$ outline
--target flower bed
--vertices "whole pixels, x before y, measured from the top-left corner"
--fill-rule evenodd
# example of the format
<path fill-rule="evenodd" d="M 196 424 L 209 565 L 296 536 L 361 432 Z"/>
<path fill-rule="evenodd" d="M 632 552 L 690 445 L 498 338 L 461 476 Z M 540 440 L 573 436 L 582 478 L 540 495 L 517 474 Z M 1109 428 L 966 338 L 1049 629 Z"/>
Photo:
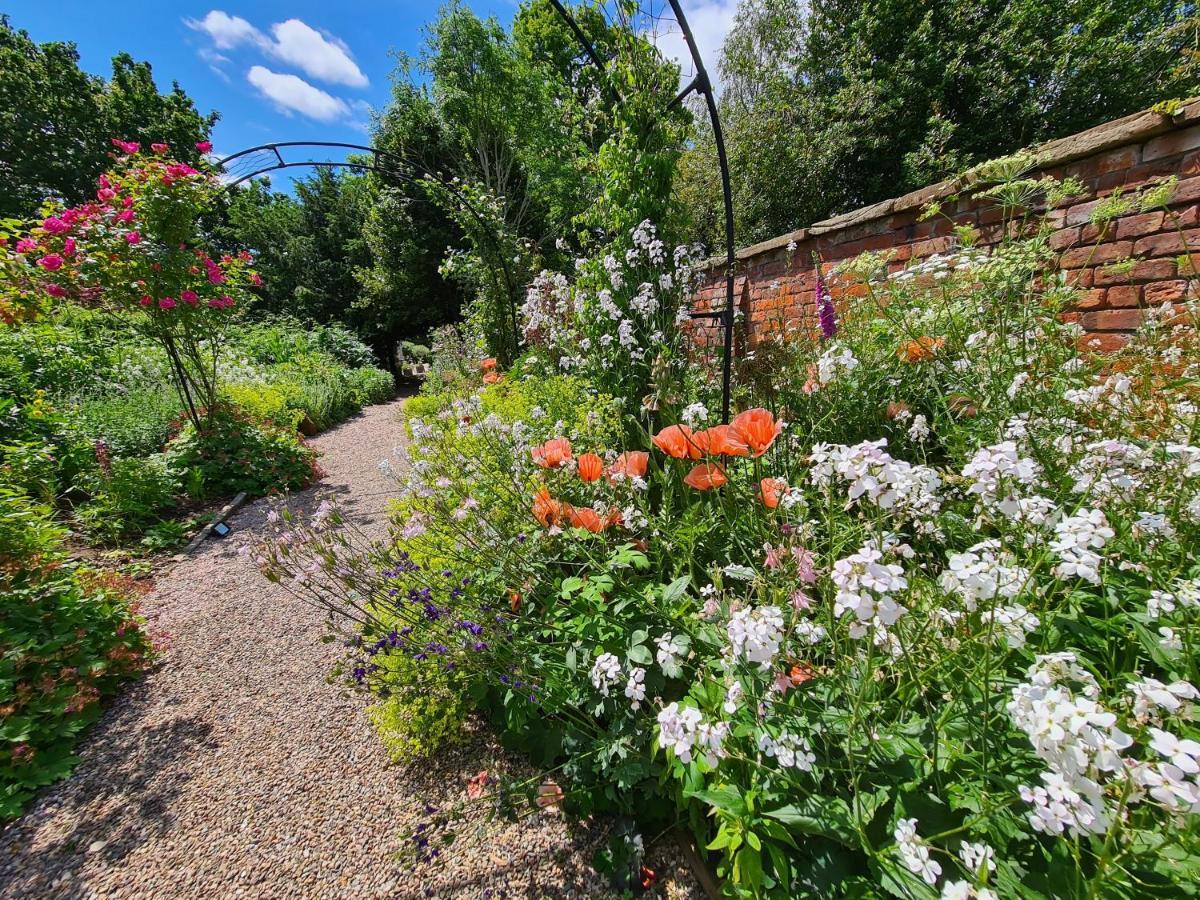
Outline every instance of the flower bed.
<path fill-rule="evenodd" d="M 889 276 L 885 258 L 868 254 L 836 273 L 859 299 L 838 310 L 820 289 L 813 336 L 761 348 L 740 366 L 738 415 L 726 426 L 712 420 L 718 400 L 702 352 L 686 345 L 687 251 L 669 254 L 648 224 L 567 276 L 539 277 L 525 309 L 527 352 L 504 374 L 490 361 L 438 360 L 426 395 L 412 402 L 394 543 L 368 548 L 328 505 L 309 522 L 282 515 L 276 537 L 253 550 L 266 574 L 336 612 L 349 648 L 345 677 L 387 699 L 393 724 L 412 708 L 408 749 L 426 750 L 454 733 L 453 717 L 426 715 L 418 705 L 427 679 L 454 701 L 454 716 L 482 708 L 509 746 L 523 748 L 546 773 L 531 783 L 474 790 L 462 800 L 514 814 L 556 804 L 575 814 L 633 814 L 647 833 L 679 822 L 697 832 L 733 896 L 1110 896 L 1184 892 L 1194 879 L 1200 802 L 1200 732 L 1195 725 L 1200 483 L 1196 304 L 1158 308 L 1126 350 L 1108 357 L 1087 354 L 1067 311 L 1080 294 L 1058 271 L 1036 208 L 1064 200 L 1072 185 L 1029 181 L 999 165 L 987 190 L 1005 209 L 1008 241 L 986 253 L 961 229 L 959 251 Z M 454 810 L 436 810 L 413 841 L 416 862 L 453 835 Z M 1127 199 L 1149 210 L 1166 207 L 1170 184 Z M 618 885 L 638 886 L 636 854 L 614 867 Z M 1109 222 L 1102 207 L 1091 224 L 1102 237 Z"/>

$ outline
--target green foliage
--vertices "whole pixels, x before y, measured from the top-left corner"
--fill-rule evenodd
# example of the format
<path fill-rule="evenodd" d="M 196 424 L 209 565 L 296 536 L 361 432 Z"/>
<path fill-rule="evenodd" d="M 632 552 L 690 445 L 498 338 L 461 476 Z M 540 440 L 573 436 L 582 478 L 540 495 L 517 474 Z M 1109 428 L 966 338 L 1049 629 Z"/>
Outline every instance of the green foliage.
<path fill-rule="evenodd" d="M 155 387 L 137 388 L 127 393 L 84 397 L 69 412 L 72 432 L 88 444 L 103 440 L 113 455 L 120 457 L 138 457 L 161 452 L 181 415 L 179 398 L 167 385 Z"/>
<path fill-rule="evenodd" d="M 220 406 L 207 417 L 205 430 L 199 431 L 190 423 L 168 444 L 165 455 L 168 471 L 181 482 L 188 495 L 200 499 L 226 497 L 245 490 L 251 497 L 299 489 L 307 485 L 317 475 L 316 452 L 304 445 L 295 433 L 253 421 L 242 414 Z"/>
<path fill-rule="evenodd" d="M 466 721 L 473 709 L 465 690 L 447 671 L 431 672 L 405 655 L 388 655 L 383 663 L 384 669 L 376 677 L 396 687 L 368 708 L 368 714 L 391 760 L 401 764 L 427 758 L 442 747 L 462 740 Z"/>
<path fill-rule="evenodd" d="M 77 761 L 72 749 L 79 736 L 100 714 L 100 701 L 111 694 L 121 682 L 141 671 L 150 659 L 150 646 L 134 613 L 132 584 L 126 579 L 81 569 L 67 560 L 62 548 L 63 530 L 52 523 L 49 507 L 34 502 L 0 477 L 0 592 L 4 597 L 4 615 L 0 617 L 0 820 L 15 817 L 36 789 L 66 776 Z"/>
<path fill-rule="evenodd" d="M 95 542 L 114 544 L 139 536 L 161 522 L 163 517 L 175 504 L 180 486 L 178 474 L 169 471 L 166 460 L 161 453 L 143 457 L 116 458 L 84 473 L 76 485 L 87 492 L 88 500 L 75 508 L 74 516 Z"/>

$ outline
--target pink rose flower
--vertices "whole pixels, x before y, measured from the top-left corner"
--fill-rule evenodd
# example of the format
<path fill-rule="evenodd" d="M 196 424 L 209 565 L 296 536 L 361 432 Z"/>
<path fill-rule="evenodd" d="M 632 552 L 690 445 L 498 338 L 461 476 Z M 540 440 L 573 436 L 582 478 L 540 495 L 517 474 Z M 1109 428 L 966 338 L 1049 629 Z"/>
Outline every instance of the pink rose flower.
<path fill-rule="evenodd" d="M 189 290 L 183 290 L 180 295 L 181 299 L 191 305 L 196 305 L 199 296 L 193 291 Z"/>
<path fill-rule="evenodd" d="M 210 141 L 205 140 L 205 141 L 196 142 L 195 149 L 201 153 L 207 153 L 211 151 L 213 146 Z"/>
<path fill-rule="evenodd" d="M 139 300 L 139 304 L 144 307 L 152 305 L 153 301 L 152 297 L 148 295 L 143 295 Z"/>
<path fill-rule="evenodd" d="M 116 193 L 113 189 L 105 187 L 97 191 L 97 197 L 100 202 L 107 202 L 113 199 L 116 195 Z"/>
<path fill-rule="evenodd" d="M 134 245 L 140 243 L 142 238 L 138 231 L 129 231 L 124 236 L 125 240 L 131 245 Z"/>
<path fill-rule="evenodd" d="M 51 297 L 60 298 L 67 296 L 67 291 L 58 284 L 52 283 L 46 286 L 46 291 Z"/>
<path fill-rule="evenodd" d="M 169 146 L 165 143 L 151 143 L 151 150 L 156 154 L 165 154 L 169 150 Z"/>
<path fill-rule="evenodd" d="M 160 309 L 167 310 L 174 309 L 177 305 L 176 301 L 170 297 L 164 297 L 157 302 Z"/>
<path fill-rule="evenodd" d="M 225 276 L 220 269 L 214 266 L 207 269 L 207 279 L 211 284 L 218 285 L 225 282 Z"/>
<path fill-rule="evenodd" d="M 43 227 L 49 234 L 60 234 L 70 229 L 69 226 L 63 219 L 51 216 L 43 221 Z"/>
<path fill-rule="evenodd" d="M 16 245 L 16 252 L 23 254 L 26 254 L 34 252 L 38 250 L 38 246 L 37 242 L 29 238 L 21 238 Z"/>
<path fill-rule="evenodd" d="M 62 257 L 57 254 L 50 253 L 44 256 L 37 261 L 40 266 L 48 271 L 55 271 L 62 267 L 64 261 Z"/>
<path fill-rule="evenodd" d="M 74 238 L 69 237 L 64 240 L 63 253 L 68 257 L 76 255 L 76 243 Z"/>
<path fill-rule="evenodd" d="M 133 154 L 138 152 L 141 146 L 136 142 L 129 142 L 114 138 L 111 143 L 125 154 Z"/>
<path fill-rule="evenodd" d="M 125 209 L 118 213 L 116 217 L 117 220 L 125 223 L 132 222 L 135 218 L 135 214 L 133 210 L 129 209 Z"/>

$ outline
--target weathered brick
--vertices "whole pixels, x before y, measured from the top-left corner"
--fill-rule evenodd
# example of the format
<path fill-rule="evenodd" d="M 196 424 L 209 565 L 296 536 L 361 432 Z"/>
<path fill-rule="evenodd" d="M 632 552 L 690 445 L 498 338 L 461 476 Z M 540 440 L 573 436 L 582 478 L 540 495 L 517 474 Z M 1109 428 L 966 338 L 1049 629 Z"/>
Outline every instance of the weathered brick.
<path fill-rule="evenodd" d="M 1117 229 L 1116 236 L 1120 239 L 1136 237 L 1155 233 L 1161 229 L 1163 223 L 1164 215 L 1161 211 L 1137 215 L 1125 216 L 1117 220 Z"/>
<path fill-rule="evenodd" d="M 1051 234 L 1048 240 L 1049 246 L 1055 250 L 1064 250 L 1078 243 L 1080 239 L 1081 228 L 1078 226 L 1061 229 Z"/>
<path fill-rule="evenodd" d="M 1135 308 L 1141 305 L 1142 293 L 1142 285 L 1117 285 L 1108 288 L 1106 294 L 1106 306 L 1110 308 Z"/>
<path fill-rule="evenodd" d="M 1165 302 L 1171 302 L 1182 301 L 1185 297 L 1187 286 L 1187 282 L 1183 280 L 1176 280 L 1172 281 L 1163 281 L 1147 284 L 1144 290 L 1145 303 L 1149 306 L 1158 306 Z"/>
<path fill-rule="evenodd" d="M 1068 208 L 1065 220 L 1065 224 L 1069 226 L 1087 223 L 1098 203 L 1096 200 L 1086 202 L 1077 204 Z"/>
<path fill-rule="evenodd" d="M 1087 331 L 1133 331 L 1142 323 L 1143 313 L 1141 309 L 1114 309 L 1083 313 L 1080 322 Z"/>
<path fill-rule="evenodd" d="M 1179 181 L 1170 201 L 1172 206 L 1195 202 L 1200 199 L 1200 176 L 1193 176 L 1195 177 L 1186 178 Z"/>
<path fill-rule="evenodd" d="M 1195 249 L 1200 251 L 1200 229 L 1194 229 L 1181 232 L 1177 230 L 1166 231 L 1140 239 L 1134 245 L 1133 255 L 1148 257 L 1167 256 L 1181 254 L 1188 250 Z"/>
<path fill-rule="evenodd" d="M 1131 241 L 1118 241 L 1096 245 L 1087 245 L 1076 247 L 1062 254 L 1059 261 L 1060 267 L 1069 269 L 1087 266 L 1099 265 L 1127 258 L 1132 254 L 1133 245 Z"/>
<path fill-rule="evenodd" d="M 1143 147 L 1142 158 L 1148 162 L 1163 158 L 1177 155 L 1200 148 L 1200 124 L 1191 127 L 1161 135 L 1147 142 Z"/>
<path fill-rule="evenodd" d="M 1142 161 L 1141 147 L 1133 146 L 1111 150 L 1097 157 L 1094 171 L 1098 175 L 1129 169 Z"/>
<path fill-rule="evenodd" d="M 1066 284 L 1084 288 L 1091 288 L 1094 282 L 1094 274 L 1096 270 L 1089 268 L 1069 270 L 1064 271 Z"/>
<path fill-rule="evenodd" d="M 1084 292 L 1080 298 L 1073 306 L 1074 309 L 1081 311 L 1087 311 L 1107 308 L 1109 304 L 1106 301 L 1107 289 L 1097 288 Z"/>
<path fill-rule="evenodd" d="M 1129 271 L 1111 270 L 1104 268 L 1095 269 L 1094 283 L 1098 285 L 1112 285 L 1154 281 L 1172 278 L 1176 275 L 1174 259 L 1153 259 L 1140 261 Z"/>

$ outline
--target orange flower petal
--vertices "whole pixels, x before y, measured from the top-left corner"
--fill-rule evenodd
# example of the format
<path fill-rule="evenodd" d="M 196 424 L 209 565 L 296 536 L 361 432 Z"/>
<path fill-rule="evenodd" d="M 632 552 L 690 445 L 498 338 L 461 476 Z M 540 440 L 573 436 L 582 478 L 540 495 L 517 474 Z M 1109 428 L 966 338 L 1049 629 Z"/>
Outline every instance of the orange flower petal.
<path fill-rule="evenodd" d="M 755 408 L 743 412 L 733 419 L 731 425 L 741 439 L 750 449 L 754 457 L 761 457 L 771 446 L 782 431 L 783 423 L 777 422 L 771 412 L 763 408 Z"/>
<path fill-rule="evenodd" d="M 586 482 L 592 482 L 597 480 L 602 476 L 604 467 L 602 459 L 596 453 L 585 453 L 578 457 L 578 472 L 581 479 Z"/>
<path fill-rule="evenodd" d="M 559 468 L 572 459 L 572 448 L 570 442 L 565 438 L 553 438 L 536 447 L 531 451 L 533 459 L 538 465 L 544 468 Z"/>
<path fill-rule="evenodd" d="M 671 457 L 681 459 L 689 458 L 694 459 L 700 459 L 702 455 L 700 447 L 696 444 L 693 431 L 688 426 L 675 424 L 665 427 L 652 438 L 653 444 L 661 451 Z"/>
<path fill-rule="evenodd" d="M 684 483 L 697 490 L 706 491 L 723 486 L 728 481 L 724 469 L 717 463 L 704 463 L 694 467 L 683 479 Z"/>

